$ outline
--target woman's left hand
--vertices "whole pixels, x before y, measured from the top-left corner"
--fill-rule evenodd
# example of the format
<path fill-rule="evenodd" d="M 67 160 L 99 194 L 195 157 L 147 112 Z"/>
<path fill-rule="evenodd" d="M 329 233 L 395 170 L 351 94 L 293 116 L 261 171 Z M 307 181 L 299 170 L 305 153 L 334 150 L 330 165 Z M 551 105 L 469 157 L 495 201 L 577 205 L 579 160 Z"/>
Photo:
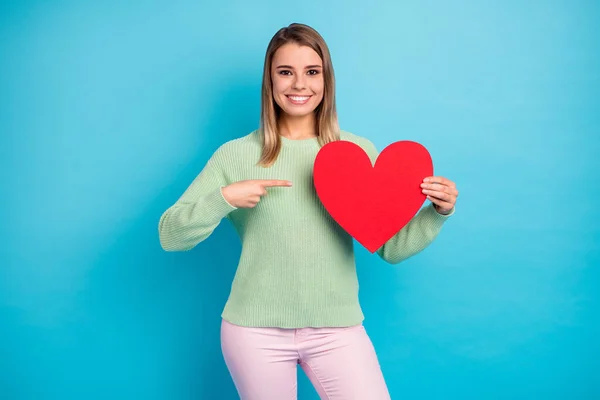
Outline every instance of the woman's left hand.
<path fill-rule="evenodd" d="M 422 191 L 433 204 L 437 211 L 441 214 L 449 214 L 454 207 L 459 193 L 454 182 L 440 176 L 429 176 L 431 177 L 426 177 L 421 185 Z"/>

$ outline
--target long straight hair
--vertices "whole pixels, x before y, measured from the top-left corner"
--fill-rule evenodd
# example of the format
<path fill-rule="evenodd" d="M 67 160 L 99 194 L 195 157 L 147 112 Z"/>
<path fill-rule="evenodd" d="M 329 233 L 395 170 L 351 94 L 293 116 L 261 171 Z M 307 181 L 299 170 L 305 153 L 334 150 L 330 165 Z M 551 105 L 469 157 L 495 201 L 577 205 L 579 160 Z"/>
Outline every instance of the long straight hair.
<path fill-rule="evenodd" d="M 305 24 L 293 23 L 288 26 L 280 29 L 272 38 L 267 49 L 264 64 L 261 97 L 261 112 L 259 133 L 262 141 L 262 154 L 258 164 L 264 167 L 269 167 L 275 162 L 281 149 L 281 139 L 279 135 L 277 122 L 282 111 L 274 99 L 271 75 L 271 65 L 275 52 L 285 44 L 292 43 L 312 48 L 320 57 L 323 63 L 324 91 L 322 102 L 315 108 L 316 132 L 320 146 L 339 139 L 340 134 L 335 99 L 335 79 L 333 67 L 328 47 L 320 34 L 313 28 Z"/>

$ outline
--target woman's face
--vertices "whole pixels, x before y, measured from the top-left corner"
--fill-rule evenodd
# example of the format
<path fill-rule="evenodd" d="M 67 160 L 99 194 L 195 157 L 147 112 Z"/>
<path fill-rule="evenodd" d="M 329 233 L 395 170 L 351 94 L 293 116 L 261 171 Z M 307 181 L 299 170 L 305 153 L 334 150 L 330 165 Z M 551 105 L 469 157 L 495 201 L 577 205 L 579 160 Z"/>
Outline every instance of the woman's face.
<path fill-rule="evenodd" d="M 275 53 L 272 60 L 271 73 L 274 100 L 287 115 L 298 117 L 307 115 L 313 112 L 323 99 L 324 89 L 324 83 L 322 61 L 318 54 L 311 48 L 293 43 L 288 43 L 279 48 Z"/>

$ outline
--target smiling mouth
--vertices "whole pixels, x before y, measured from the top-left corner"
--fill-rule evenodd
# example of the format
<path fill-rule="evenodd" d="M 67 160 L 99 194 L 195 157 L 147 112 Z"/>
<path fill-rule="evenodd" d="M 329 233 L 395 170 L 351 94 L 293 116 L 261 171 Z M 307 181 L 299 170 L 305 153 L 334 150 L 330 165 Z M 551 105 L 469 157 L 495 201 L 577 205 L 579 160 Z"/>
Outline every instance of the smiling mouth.
<path fill-rule="evenodd" d="M 293 104 L 297 105 L 301 105 L 306 104 L 309 100 L 311 96 L 294 96 L 286 95 L 286 96 L 290 101 Z"/>

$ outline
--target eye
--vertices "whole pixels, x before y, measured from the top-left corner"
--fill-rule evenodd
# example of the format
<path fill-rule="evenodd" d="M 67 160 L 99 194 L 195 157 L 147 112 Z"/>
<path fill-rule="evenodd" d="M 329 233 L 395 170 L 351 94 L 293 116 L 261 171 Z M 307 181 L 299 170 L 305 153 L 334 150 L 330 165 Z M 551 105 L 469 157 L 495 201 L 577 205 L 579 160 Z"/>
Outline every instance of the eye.
<path fill-rule="evenodd" d="M 308 73 L 310 75 L 317 75 L 321 72 L 319 70 L 313 69 L 311 70 L 309 70 Z M 280 73 L 278 74 L 283 75 L 287 75 L 292 73 L 291 71 L 287 70 L 282 70 L 278 72 Z"/>

